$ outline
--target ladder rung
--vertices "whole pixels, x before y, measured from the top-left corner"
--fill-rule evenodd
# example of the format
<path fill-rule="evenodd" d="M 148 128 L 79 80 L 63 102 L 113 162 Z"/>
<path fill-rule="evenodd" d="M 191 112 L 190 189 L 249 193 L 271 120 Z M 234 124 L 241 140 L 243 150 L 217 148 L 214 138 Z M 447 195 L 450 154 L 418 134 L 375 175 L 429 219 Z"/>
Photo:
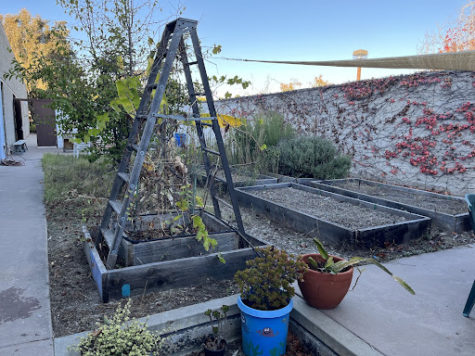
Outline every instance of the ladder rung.
<path fill-rule="evenodd" d="M 117 214 L 120 214 L 122 206 L 122 202 L 117 200 L 108 200 L 109 204 L 112 208 Z"/>
<path fill-rule="evenodd" d="M 110 229 L 101 229 L 101 233 L 106 243 L 110 250 L 112 247 L 113 242 L 115 234 L 114 230 Z M 125 233 L 124 232 L 123 237 L 127 237 L 127 234 Z"/>
<path fill-rule="evenodd" d="M 203 121 L 216 120 L 216 117 L 198 117 L 200 118 L 192 117 L 187 117 L 176 115 L 170 115 L 156 114 L 153 116 L 160 118 L 177 120 L 182 121 Z"/>
<path fill-rule="evenodd" d="M 131 150 L 135 150 L 134 151 L 138 152 L 138 146 L 137 144 L 134 144 L 126 146 Z"/>
<path fill-rule="evenodd" d="M 146 89 L 152 89 L 152 90 L 157 88 L 158 85 L 156 83 L 154 84 L 148 85 L 147 84 Z"/>
<path fill-rule="evenodd" d="M 194 65 L 198 64 L 198 61 L 192 61 L 190 62 L 184 63 L 184 65 L 186 65 L 191 66 L 189 65 Z"/>
<path fill-rule="evenodd" d="M 203 150 L 209 153 L 220 156 L 220 153 L 216 151 L 212 150 L 208 148 L 203 148 Z"/>
<path fill-rule="evenodd" d="M 204 126 L 212 127 L 214 125 L 204 122 L 200 122 L 201 125 Z"/>
<path fill-rule="evenodd" d="M 206 93 L 202 92 L 195 92 L 195 94 L 194 92 L 195 96 L 206 96 Z"/>
<path fill-rule="evenodd" d="M 118 175 L 124 182 L 128 183 L 129 181 L 129 174 L 128 174 L 124 172 L 119 172 Z"/>
<path fill-rule="evenodd" d="M 104 239 L 110 250 L 111 248 L 113 243 L 114 237 L 114 231 L 110 229 L 101 229 L 101 232 Z"/>

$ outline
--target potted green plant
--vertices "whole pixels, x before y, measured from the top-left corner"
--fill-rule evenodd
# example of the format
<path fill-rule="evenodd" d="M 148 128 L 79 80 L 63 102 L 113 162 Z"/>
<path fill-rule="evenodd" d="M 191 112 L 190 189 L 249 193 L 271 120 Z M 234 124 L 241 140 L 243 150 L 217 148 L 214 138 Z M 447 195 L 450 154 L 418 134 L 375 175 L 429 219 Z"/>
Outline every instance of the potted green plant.
<path fill-rule="evenodd" d="M 307 267 L 304 271 L 303 278 L 298 283 L 304 298 L 308 304 L 316 308 L 323 309 L 332 309 L 339 305 L 347 293 L 352 281 L 354 266 L 361 264 L 374 264 L 389 275 L 411 294 L 415 294 L 414 290 L 404 281 L 400 278 L 396 276 L 378 261 L 372 258 L 354 257 L 348 260 L 328 254 L 320 240 L 313 238 L 319 252 L 320 253 L 308 254 L 301 256 Z"/>
<path fill-rule="evenodd" d="M 133 355 L 139 356 L 146 355 L 158 355 L 158 351 L 160 346 L 160 337 L 148 330 L 146 325 L 135 320 L 129 322 L 130 308 L 130 299 L 124 307 L 118 307 L 111 319 L 105 318 L 103 324 L 98 324 L 98 328 L 94 331 L 81 338 L 79 344 L 74 348 L 82 354 L 80 355 L 89 356 L 97 355 L 106 356 Z"/>
<path fill-rule="evenodd" d="M 205 313 L 206 316 L 208 316 L 211 322 L 215 321 L 216 325 L 212 326 L 212 334 L 207 336 L 204 343 L 204 350 L 205 356 L 220 356 L 224 355 L 226 350 L 227 344 L 223 336 L 222 331 L 223 323 L 227 316 L 227 312 L 229 311 L 229 306 L 223 305 L 220 309 L 214 310 L 208 309 Z"/>
<path fill-rule="evenodd" d="M 257 250 L 259 257 L 246 262 L 247 268 L 235 274 L 235 280 L 239 287 L 241 294 L 238 298 L 238 306 L 241 310 L 242 332 L 242 344 L 243 350 L 246 355 L 260 354 L 265 355 L 283 355 L 285 352 L 289 318 L 289 314 L 293 307 L 292 298 L 296 292 L 292 286 L 293 282 L 302 277 L 302 272 L 306 266 L 300 259 L 286 253 L 273 247 L 269 247 Z"/>

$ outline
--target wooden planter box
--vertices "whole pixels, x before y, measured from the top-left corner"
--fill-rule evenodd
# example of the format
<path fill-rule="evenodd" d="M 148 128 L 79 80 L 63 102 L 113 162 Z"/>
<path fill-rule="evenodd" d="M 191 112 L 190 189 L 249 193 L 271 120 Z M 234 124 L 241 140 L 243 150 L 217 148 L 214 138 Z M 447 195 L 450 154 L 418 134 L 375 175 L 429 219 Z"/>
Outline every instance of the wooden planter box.
<path fill-rule="evenodd" d="M 248 175 L 235 169 L 232 170 L 234 188 L 235 187 L 239 187 L 255 185 L 270 184 L 278 183 L 278 177 L 273 177 L 269 175 L 260 174 L 255 177 L 249 176 L 249 180 L 243 181 L 235 181 L 233 173 L 239 173 L 240 176 Z M 221 191 L 227 192 L 227 185 L 225 179 L 217 176 L 215 179 L 215 186 Z M 204 171 L 198 174 L 198 180 L 200 184 L 204 185 L 206 182 L 206 174 Z"/>
<path fill-rule="evenodd" d="M 313 181 L 308 184 L 316 188 L 378 204 L 397 209 L 401 209 L 431 218 L 433 223 L 443 229 L 454 232 L 460 232 L 470 230 L 469 211 L 457 214 L 450 214 L 392 200 L 363 193 L 353 190 L 346 189 L 338 186 L 338 185 L 349 181 L 360 182 L 381 188 L 390 192 L 391 190 L 396 191 L 408 192 L 416 197 L 420 199 L 434 197 L 445 200 L 448 202 L 465 202 L 462 197 L 447 196 L 426 191 L 387 184 L 362 179 L 354 178 L 348 179 L 327 180 L 317 181 Z"/>
<path fill-rule="evenodd" d="M 174 238 L 166 238 L 152 241 L 140 242 L 132 242 L 124 238 L 121 245 L 119 265 L 126 261 L 132 265 L 123 264 L 124 268 L 107 269 L 99 252 L 103 249 L 101 233 L 98 228 L 94 228 L 89 231 L 84 225 L 83 232 L 85 240 L 84 245 L 84 251 L 91 269 L 92 275 L 100 295 L 102 301 L 107 302 L 111 299 L 131 296 L 154 290 L 166 290 L 175 288 L 202 284 L 207 278 L 213 278 L 217 280 L 233 278 L 235 272 L 245 268 L 245 262 L 255 257 L 255 253 L 241 237 L 234 231 L 228 231 L 209 234 L 219 242 L 217 248 L 212 251 L 205 251 L 201 244 L 195 240 L 195 236 L 189 236 Z M 208 228 L 220 220 L 207 218 L 203 214 L 203 219 Z M 248 240 L 255 246 L 263 246 L 262 242 L 247 235 Z M 227 263 L 221 263 L 218 258 L 218 251 Z"/>
<path fill-rule="evenodd" d="M 154 240 L 142 241 L 136 241 L 127 237 L 127 232 L 126 235 L 122 240 L 119 250 L 118 263 L 124 266 L 129 266 L 169 260 L 206 254 L 211 253 L 204 250 L 202 243 L 197 241 L 194 235 L 188 235 L 164 238 L 158 238 Z M 207 212 L 203 212 L 202 217 L 203 221 L 207 228 L 210 236 L 218 241 L 217 249 L 213 252 L 221 252 L 239 248 L 239 239 L 236 233 L 231 230 L 228 226 Z M 173 221 L 175 214 L 169 213 L 165 214 L 142 215 L 130 222 L 127 229 L 128 233 L 139 231 L 147 231 L 158 225 L 164 220 Z M 178 220 L 173 224 L 184 224 L 186 219 L 190 219 L 185 217 Z M 111 246 L 111 241 L 107 241 L 107 245 Z"/>
<path fill-rule="evenodd" d="M 383 246 L 385 241 L 399 243 L 420 237 L 430 225 L 430 218 L 395 209 L 390 208 L 345 196 L 294 183 L 279 183 L 279 184 L 243 187 L 237 189 L 236 194 L 241 204 L 255 209 L 266 214 L 275 222 L 301 232 L 309 233 L 309 238 L 317 235 L 323 240 L 337 244 L 359 245 L 364 247 Z M 318 195 L 327 197 L 340 201 L 375 210 L 383 211 L 390 214 L 404 217 L 409 220 L 392 224 L 376 226 L 370 226 L 366 228 L 354 229 L 337 224 L 284 206 L 266 199 L 253 195 L 254 191 L 269 189 L 278 189 L 290 187 Z M 335 214 L 340 213 L 335 210 Z"/>

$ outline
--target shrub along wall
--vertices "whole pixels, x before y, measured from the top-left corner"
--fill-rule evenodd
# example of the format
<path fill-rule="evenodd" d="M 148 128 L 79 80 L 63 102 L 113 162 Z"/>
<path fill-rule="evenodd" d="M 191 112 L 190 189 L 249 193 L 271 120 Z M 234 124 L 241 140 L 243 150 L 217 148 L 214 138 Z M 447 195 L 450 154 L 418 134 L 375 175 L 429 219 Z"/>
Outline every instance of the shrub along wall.
<path fill-rule="evenodd" d="M 217 112 L 250 118 L 259 112 L 270 110 L 278 112 L 302 134 L 321 136 L 333 141 L 341 151 L 352 156 L 351 175 L 378 180 L 459 194 L 475 191 L 475 72 L 423 72 L 411 75 L 369 80 L 319 88 L 305 89 L 281 93 L 251 96 L 217 101 Z"/>

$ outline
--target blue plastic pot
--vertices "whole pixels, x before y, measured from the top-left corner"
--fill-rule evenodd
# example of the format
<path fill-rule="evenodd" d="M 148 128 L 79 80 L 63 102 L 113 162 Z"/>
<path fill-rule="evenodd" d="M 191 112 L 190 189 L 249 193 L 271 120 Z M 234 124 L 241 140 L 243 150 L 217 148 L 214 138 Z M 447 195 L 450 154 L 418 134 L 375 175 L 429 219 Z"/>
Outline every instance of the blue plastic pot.
<path fill-rule="evenodd" d="M 269 311 L 259 310 L 251 308 L 244 304 L 239 295 L 238 300 L 238 306 L 241 311 L 242 331 L 242 347 L 245 355 L 250 356 L 285 355 L 289 319 L 289 315 L 293 307 L 292 299 L 287 306 L 281 309 Z"/>

